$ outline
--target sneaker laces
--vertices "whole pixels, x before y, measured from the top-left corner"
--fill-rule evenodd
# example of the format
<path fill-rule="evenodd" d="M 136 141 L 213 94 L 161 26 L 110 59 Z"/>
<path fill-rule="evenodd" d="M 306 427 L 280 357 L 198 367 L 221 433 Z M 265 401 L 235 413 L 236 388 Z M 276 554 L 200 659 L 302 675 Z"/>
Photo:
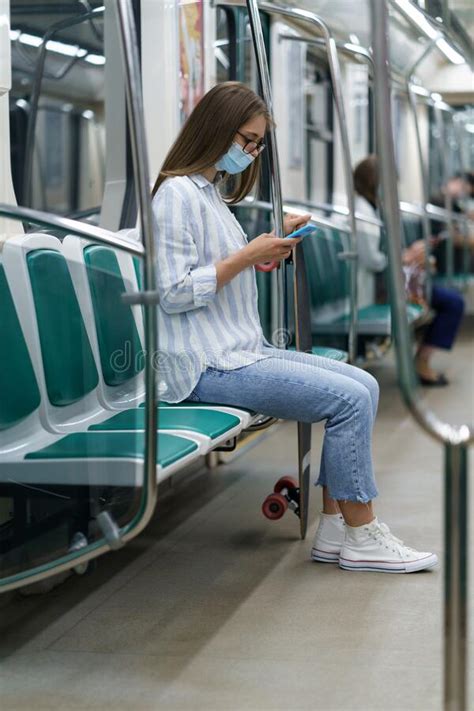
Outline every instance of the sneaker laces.
<path fill-rule="evenodd" d="M 399 553 L 402 553 L 401 548 L 416 553 L 415 550 L 405 545 L 403 541 L 392 534 L 387 524 L 383 523 L 378 523 L 378 527 L 373 531 L 374 537 L 376 539 L 382 536 L 389 542 L 396 545 Z M 394 552 L 397 549 L 393 548 Z"/>

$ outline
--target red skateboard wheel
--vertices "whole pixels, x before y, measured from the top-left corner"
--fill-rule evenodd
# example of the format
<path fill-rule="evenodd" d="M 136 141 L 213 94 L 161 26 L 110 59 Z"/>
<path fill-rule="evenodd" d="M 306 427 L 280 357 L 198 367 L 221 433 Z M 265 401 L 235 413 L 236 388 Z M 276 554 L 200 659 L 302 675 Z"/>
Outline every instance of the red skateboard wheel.
<path fill-rule="evenodd" d="M 293 477 L 289 476 L 284 476 L 279 479 L 276 483 L 274 487 L 274 492 L 279 493 L 285 489 L 295 489 L 299 486 L 297 481 Z"/>
<path fill-rule="evenodd" d="M 265 517 L 272 520 L 280 519 L 284 514 L 288 508 L 288 502 L 282 494 L 278 493 L 273 493 L 266 498 L 262 506 L 262 511 Z"/>

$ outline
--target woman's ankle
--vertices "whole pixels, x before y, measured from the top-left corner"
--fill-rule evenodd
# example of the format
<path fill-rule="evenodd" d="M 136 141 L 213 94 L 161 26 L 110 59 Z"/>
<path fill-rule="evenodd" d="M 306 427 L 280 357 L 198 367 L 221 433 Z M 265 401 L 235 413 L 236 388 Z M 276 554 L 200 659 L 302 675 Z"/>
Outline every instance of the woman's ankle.
<path fill-rule="evenodd" d="M 372 502 L 363 503 L 348 501 L 338 501 L 339 506 L 345 522 L 349 527 L 357 527 L 369 524 L 374 520 L 375 516 L 373 511 Z"/>
<path fill-rule="evenodd" d="M 329 515 L 341 514 L 341 511 L 339 505 L 336 499 L 331 498 L 328 493 L 327 486 L 322 486 L 323 494 L 323 502 L 322 513 Z"/>

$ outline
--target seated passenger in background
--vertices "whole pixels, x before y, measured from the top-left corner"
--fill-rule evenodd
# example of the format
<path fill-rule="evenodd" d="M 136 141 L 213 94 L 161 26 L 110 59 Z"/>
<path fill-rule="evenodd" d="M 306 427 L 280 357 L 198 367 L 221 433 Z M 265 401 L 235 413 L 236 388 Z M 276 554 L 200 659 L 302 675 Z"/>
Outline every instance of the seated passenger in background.
<path fill-rule="evenodd" d="M 433 285 L 429 307 L 435 312 L 435 316 L 424 334 L 416 354 L 415 363 L 420 383 L 426 386 L 443 386 L 448 384 L 447 378 L 433 369 L 430 363 L 431 358 L 437 349 L 450 350 L 453 344 L 461 322 L 464 310 L 464 300 L 457 291 Z M 372 154 L 359 163 L 354 170 L 354 184 L 357 195 L 356 210 L 378 218 L 377 201 L 379 179 L 378 170 L 378 159 Z M 380 228 L 377 238 L 371 225 L 364 225 L 359 221 L 358 239 L 359 249 L 359 271 L 365 277 L 368 272 L 374 280 L 374 273 L 385 268 L 386 256 L 380 250 Z M 402 262 L 406 269 L 415 269 L 420 273 L 425 269 L 425 244 L 423 240 L 417 240 L 402 251 Z"/>
<path fill-rule="evenodd" d="M 473 218 L 470 205 L 473 188 L 473 173 L 456 173 L 442 186 L 440 192 L 430 197 L 430 203 L 444 209 L 446 205 L 446 195 L 450 198 L 453 212 Z M 447 242 L 445 238 L 449 236 L 449 227 L 447 223 L 441 220 L 431 219 L 430 224 L 435 247 L 433 253 L 437 261 L 437 272 L 442 275 L 447 274 Z M 465 258 L 464 254 L 466 241 L 465 226 L 454 219 L 452 229 L 452 235 L 454 246 L 454 273 L 465 273 Z M 469 250 L 467 265 L 467 271 L 474 274 L 474 235 L 472 225 L 468 227 L 467 242 Z"/>
<path fill-rule="evenodd" d="M 282 240 L 283 235 L 262 234 L 250 241 L 227 206 L 248 196 L 258 178 L 266 131 L 272 120 L 262 99 L 238 82 L 226 82 L 211 89 L 196 106 L 170 149 L 154 187 L 153 211 L 157 258 L 158 314 L 161 352 L 160 373 L 167 387 L 162 396 L 167 403 L 188 400 L 248 408 L 268 416 L 311 423 L 325 420 L 325 433 L 318 483 L 323 489 L 323 511 L 312 551 L 313 561 L 338 563 L 342 569 L 405 573 L 433 567 L 437 562 L 436 555 L 409 549 L 375 518 L 372 501 L 377 494 L 372 461 L 372 431 L 376 415 L 379 391 L 377 381 L 368 373 L 350 365 L 314 355 L 275 348 L 264 339 L 258 313 L 255 264 L 286 259 L 301 238 Z M 310 216 L 287 215 L 283 228 L 287 235 L 307 222 Z"/>
<path fill-rule="evenodd" d="M 374 223 L 381 220 L 377 204 L 377 196 L 378 184 L 377 159 L 375 155 L 371 155 L 359 163 L 354 171 L 355 205 L 355 213 L 376 222 L 373 223 L 357 220 L 358 277 L 358 304 L 359 308 L 376 303 L 375 284 L 375 274 L 383 272 L 387 265 L 387 255 L 380 250 L 381 238 L 381 230 L 379 225 Z"/>

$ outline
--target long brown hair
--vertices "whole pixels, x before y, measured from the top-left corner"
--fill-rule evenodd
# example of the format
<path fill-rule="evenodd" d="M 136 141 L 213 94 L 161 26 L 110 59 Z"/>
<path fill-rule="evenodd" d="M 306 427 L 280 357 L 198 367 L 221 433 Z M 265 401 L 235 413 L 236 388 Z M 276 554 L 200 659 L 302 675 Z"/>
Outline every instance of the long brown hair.
<path fill-rule="evenodd" d="M 354 180 L 354 187 L 356 192 L 367 200 L 375 207 L 378 201 L 378 189 L 379 179 L 378 160 L 376 154 L 371 154 L 361 161 L 356 167 L 353 174 Z"/>
<path fill-rule="evenodd" d="M 268 125 L 272 124 L 272 119 L 263 100 L 249 88 L 238 82 L 224 82 L 217 85 L 204 95 L 192 112 L 182 128 L 177 138 L 166 157 L 154 186 L 152 194 L 154 195 L 166 177 L 190 175 L 199 173 L 213 166 L 227 151 L 231 145 L 239 128 L 257 115 L 264 115 Z M 232 204 L 242 200 L 252 189 L 260 173 L 261 159 L 260 154 L 246 170 L 232 178 L 231 185 L 227 195 L 228 202 Z"/>

